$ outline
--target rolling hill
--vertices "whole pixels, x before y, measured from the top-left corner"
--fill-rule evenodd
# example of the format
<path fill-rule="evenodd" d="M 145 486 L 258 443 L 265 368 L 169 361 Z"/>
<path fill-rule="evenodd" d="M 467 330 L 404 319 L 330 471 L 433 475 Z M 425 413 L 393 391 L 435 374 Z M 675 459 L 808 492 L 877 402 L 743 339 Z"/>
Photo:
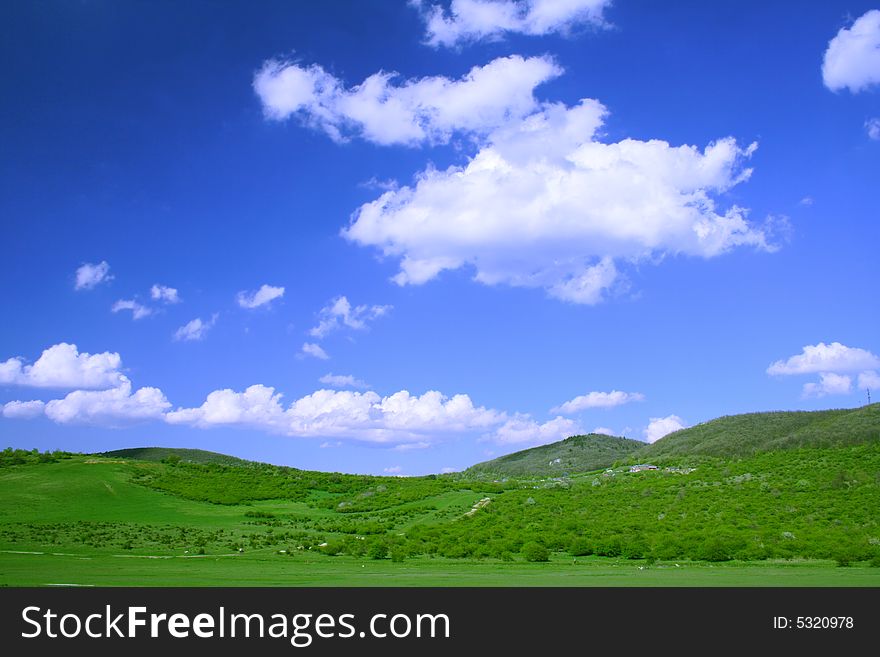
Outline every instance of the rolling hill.
<path fill-rule="evenodd" d="M 232 466 L 243 466 L 252 465 L 254 462 L 223 454 L 204 450 L 194 449 L 154 447 L 146 447 L 116 450 L 100 453 L 95 455 L 112 458 L 157 462 L 169 459 L 175 460 L 176 456 L 181 462 L 208 465 L 206 464 L 214 464 Z"/>
<path fill-rule="evenodd" d="M 520 451 L 472 466 L 463 473 L 467 476 L 496 475 L 520 477 L 525 476 L 555 476 L 580 472 L 585 472 L 607 467 L 616 461 L 625 458 L 645 446 L 642 442 L 625 438 L 596 434 L 588 434 L 569 437 L 565 440 Z"/>
<path fill-rule="evenodd" d="M 833 447 L 863 444 L 880 440 L 880 402 L 858 408 L 804 412 L 769 412 L 744 414 L 723 417 L 672 433 L 634 453 L 636 459 L 664 461 L 703 456 L 722 457 L 744 457 L 763 452 L 810 447 Z"/>

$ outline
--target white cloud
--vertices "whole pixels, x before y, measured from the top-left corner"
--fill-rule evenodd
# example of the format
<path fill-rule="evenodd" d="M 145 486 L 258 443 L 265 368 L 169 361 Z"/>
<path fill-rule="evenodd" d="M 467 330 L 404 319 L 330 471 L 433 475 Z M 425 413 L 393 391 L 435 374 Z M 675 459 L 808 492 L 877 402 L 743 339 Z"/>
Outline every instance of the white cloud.
<path fill-rule="evenodd" d="M 802 395 L 806 398 L 811 397 L 823 397 L 829 395 L 841 395 L 851 393 L 852 381 L 850 376 L 828 372 L 820 374 L 820 381 L 817 383 L 804 383 Z"/>
<path fill-rule="evenodd" d="M 282 406 L 281 396 L 273 387 L 254 385 L 239 393 L 228 389 L 211 392 L 201 407 L 178 409 L 166 415 L 166 421 L 173 424 L 187 424 L 205 428 L 215 426 L 246 426 L 289 436 L 316 436 L 358 440 L 375 443 L 427 445 L 441 435 L 485 428 L 496 424 L 505 416 L 501 413 L 481 407 L 475 407 L 467 395 L 456 395 L 450 398 L 432 390 L 416 397 L 405 390 L 386 397 L 370 392 L 319 390 L 294 401 L 286 407 Z"/>
<path fill-rule="evenodd" d="M 86 290 L 91 289 L 102 283 L 107 282 L 113 279 L 113 275 L 109 274 L 110 266 L 105 260 L 97 264 L 87 263 L 79 267 L 76 271 L 75 290 Z"/>
<path fill-rule="evenodd" d="M 458 44 L 483 40 L 497 40 L 507 33 L 519 33 L 529 35 L 544 35 L 552 33 L 567 33 L 579 25 L 604 26 L 603 10 L 611 4 L 611 0 L 451 0 L 448 12 L 440 5 L 430 4 L 423 0 L 410 0 L 410 4 L 420 9 L 426 24 L 427 44 L 434 46 L 454 46 Z"/>
<path fill-rule="evenodd" d="M 866 132 L 869 138 L 873 140 L 880 140 L 880 118 L 869 118 L 865 123 Z"/>
<path fill-rule="evenodd" d="M 168 304 L 175 304 L 181 301 L 179 297 L 177 289 L 157 284 L 153 284 L 150 291 L 152 300 L 160 300 Z"/>
<path fill-rule="evenodd" d="M 348 387 L 358 389 L 368 389 L 370 386 L 362 380 L 357 379 L 352 375 L 336 375 L 329 373 L 319 378 L 320 382 L 330 386 L 339 388 Z"/>
<path fill-rule="evenodd" d="M 0 364 L 0 384 L 7 384 L 46 388 L 78 388 L 99 389 L 117 386 L 125 378 L 120 374 L 121 359 L 118 353 L 105 352 L 97 354 L 79 353 L 76 344 L 59 343 L 43 351 L 39 359 L 32 365 L 25 365 L 21 358 L 11 358 Z"/>
<path fill-rule="evenodd" d="M 111 307 L 111 312 L 116 313 L 121 311 L 130 310 L 132 313 L 132 318 L 135 320 L 141 319 L 152 314 L 153 310 L 152 309 L 141 304 L 134 300 L 119 300 Z"/>
<path fill-rule="evenodd" d="M 791 357 L 786 360 L 780 360 L 773 363 L 767 368 L 767 373 L 771 375 L 791 375 L 827 372 L 850 372 L 862 370 L 868 370 L 880 368 L 880 358 L 869 351 L 859 348 L 848 347 L 838 342 L 827 344 L 821 342 L 816 345 L 808 345 L 804 347 L 802 353 Z"/>
<path fill-rule="evenodd" d="M 294 63 L 275 60 L 267 61 L 254 77 L 253 88 L 261 100 L 265 116 L 269 119 L 283 121 L 294 115 L 311 127 L 325 131 L 332 139 L 341 142 L 354 135 L 382 145 L 399 144 L 411 145 L 447 143 L 455 132 L 480 136 L 516 118 L 532 113 L 538 106 L 532 92 L 536 86 L 559 75 L 562 71 L 550 57 L 523 58 L 516 55 L 497 59 L 482 67 L 475 67 L 458 81 L 438 76 L 395 82 L 396 74 L 382 71 L 372 75 L 355 87 L 346 90 L 343 82 L 317 65 L 304 67 Z"/>
<path fill-rule="evenodd" d="M 39 400 L 31 401 L 10 401 L 4 405 L 2 415 L 7 418 L 14 419 L 30 419 L 42 415 L 44 411 L 45 403 Z"/>
<path fill-rule="evenodd" d="M 539 445 L 558 441 L 577 434 L 583 433 L 578 423 L 570 419 L 559 416 L 544 423 L 538 423 L 528 415 L 522 414 L 517 414 L 513 417 L 508 419 L 491 434 L 487 434 L 484 438 L 500 444 L 516 445 L 525 444 Z"/>
<path fill-rule="evenodd" d="M 302 354 L 314 357 L 323 360 L 329 359 L 329 355 L 325 351 L 319 344 L 305 342 L 302 346 Z"/>
<path fill-rule="evenodd" d="M 433 444 L 427 440 L 419 440 L 415 442 L 401 443 L 391 448 L 394 451 L 399 451 L 403 452 L 424 449 L 430 448 Z"/>
<path fill-rule="evenodd" d="M 317 338 L 322 338 L 330 332 L 343 326 L 358 330 L 366 329 L 368 322 L 383 316 L 393 308 L 389 305 L 375 305 L 371 306 L 361 305 L 353 308 L 345 296 L 339 296 L 319 311 L 319 324 L 310 330 L 309 334 Z"/>
<path fill-rule="evenodd" d="M 203 322 L 201 318 L 194 319 L 177 329 L 173 336 L 174 341 L 195 341 L 202 340 L 210 329 L 215 325 L 219 316 L 216 312 L 209 320 Z"/>
<path fill-rule="evenodd" d="M 686 427 L 682 419 L 676 415 L 670 415 L 663 418 L 650 418 L 649 424 L 643 431 L 646 442 L 653 443 L 665 436 Z"/>
<path fill-rule="evenodd" d="M 593 429 L 591 433 L 596 434 L 611 436 L 616 436 L 615 432 L 611 429 L 606 427 L 601 427 L 601 426 Z"/>
<path fill-rule="evenodd" d="M 253 309 L 270 303 L 277 298 L 283 297 L 285 291 L 285 287 L 275 287 L 264 284 L 257 290 L 249 293 L 244 291 L 239 292 L 237 296 L 237 302 L 242 308 Z"/>
<path fill-rule="evenodd" d="M 693 146 L 673 146 L 664 141 L 627 139 L 607 144 L 596 140 L 607 110 L 599 101 L 586 99 L 573 108 L 551 103 L 524 119 L 511 118 L 495 131 L 466 165 L 437 170 L 430 167 L 417 176 L 414 185 L 388 191 L 357 209 L 342 236 L 357 244 L 379 248 L 386 255 L 400 260 L 400 271 L 393 279 L 400 285 L 426 283 L 444 270 L 471 266 L 480 283 L 544 288 L 550 296 L 574 303 L 596 303 L 622 282 L 616 265 L 621 261 L 655 261 L 659 256 L 679 254 L 709 258 L 745 244 L 772 252 L 769 233 L 747 221 L 747 210 L 735 206 L 719 211 L 714 198 L 749 178 L 751 171 L 742 164 L 756 149 L 755 143 L 743 149 L 731 138 L 720 139 L 701 150 Z"/>
<path fill-rule="evenodd" d="M 875 390 L 880 390 L 880 374 L 876 371 L 866 371 L 859 374 L 857 385 L 860 390 L 868 389 Z"/>
<path fill-rule="evenodd" d="M 645 400 L 643 393 L 630 393 L 614 390 L 608 393 L 596 391 L 581 395 L 550 410 L 551 413 L 573 414 L 589 408 L 609 408 L 632 402 Z"/>
<path fill-rule="evenodd" d="M 59 424 L 76 423 L 106 425 L 112 426 L 133 421 L 154 420 L 162 418 L 171 405 L 159 389 L 151 387 L 140 388 L 133 394 L 130 381 L 124 377 L 119 387 L 97 391 L 75 390 L 62 399 L 52 400 L 46 403 L 44 411 L 47 417 Z"/>
<path fill-rule="evenodd" d="M 401 466 L 390 466 L 392 467 L 387 467 L 383 469 L 383 473 L 390 474 L 394 475 L 399 474 L 403 471 Z"/>
<path fill-rule="evenodd" d="M 874 9 L 867 12 L 857 19 L 850 28 L 842 28 L 830 42 L 824 56 L 822 70 L 824 85 L 833 91 L 837 91 L 847 88 L 854 94 L 880 83 L 880 10 Z"/>
<path fill-rule="evenodd" d="M 800 205 L 808 207 L 813 205 L 814 203 L 814 199 L 810 196 L 804 196 L 799 202 Z"/>
<path fill-rule="evenodd" d="M 445 474 L 449 474 L 453 473 L 458 472 L 458 469 L 451 467 L 444 467 L 441 469 L 441 473 Z"/>

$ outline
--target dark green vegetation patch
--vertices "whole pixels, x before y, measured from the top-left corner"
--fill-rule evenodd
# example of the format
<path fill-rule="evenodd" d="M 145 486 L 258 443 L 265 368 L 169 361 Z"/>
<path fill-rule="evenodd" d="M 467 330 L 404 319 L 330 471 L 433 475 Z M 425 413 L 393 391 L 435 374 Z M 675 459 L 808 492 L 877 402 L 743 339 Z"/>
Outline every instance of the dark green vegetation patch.
<path fill-rule="evenodd" d="M 570 437 L 562 441 L 517 452 L 475 465 L 468 469 L 464 474 L 472 476 L 488 475 L 513 476 L 555 476 L 589 471 L 607 467 L 620 460 L 624 459 L 644 446 L 643 442 L 629 439 L 598 434 L 590 434 Z"/>

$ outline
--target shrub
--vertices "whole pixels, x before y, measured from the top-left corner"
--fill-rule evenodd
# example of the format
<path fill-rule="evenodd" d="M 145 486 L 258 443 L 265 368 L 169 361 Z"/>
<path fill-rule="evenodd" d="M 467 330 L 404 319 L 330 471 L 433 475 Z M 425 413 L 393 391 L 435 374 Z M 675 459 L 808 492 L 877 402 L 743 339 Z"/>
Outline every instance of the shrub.
<path fill-rule="evenodd" d="M 584 538 L 575 538 L 570 544 L 567 551 L 571 556 L 588 556 L 594 554 L 594 548 L 591 542 Z"/>
<path fill-rule="evenodd" d="M 532 562 L 548 562 L 550 554 L 548 549 L 536 542 L 532 542 L 524 545 L 522 549 L 522 553 L 527 561 Z"/>
<path fill-rule="evenodd" d="M 368 546 L 367 553 L 368 557 L 376 560 L 385 559 L 388 553 L 388 547 L 384 541 L 374 541 Z"/>

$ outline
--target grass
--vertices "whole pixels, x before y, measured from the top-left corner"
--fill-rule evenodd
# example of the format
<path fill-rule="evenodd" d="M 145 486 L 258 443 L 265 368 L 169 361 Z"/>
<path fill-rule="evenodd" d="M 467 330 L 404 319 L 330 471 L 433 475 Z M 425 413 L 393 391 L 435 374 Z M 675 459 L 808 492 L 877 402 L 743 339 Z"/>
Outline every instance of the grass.
<path fill-rule="evenodd" d="M 766 414 L 720 419 L 740 454 L 730 458 L 710 455 L 717 427 L 699 428 L 684 440 L 678 435 L 662 469 L 632 474 L 624 467 L 550 477 L 530 472 L 498 481 L 468 473 L 412 478 L 379 477 L 313 472 L 172 450 L 136 450 L 104 456 L 4 451 L 0 460 L 0 586 L 37 586 L 54 584 L 148 586 L 880 586 L 880 442 L 870 437 L 878 407 L 823 414 Z M 764 444 L 783 445 L 786 449 L 754 450 L 750 437 L 760 424 L 766 427 Z M 557 455 L 591 445 L 573 438 L 555 447 Z M 531 453 L 530 459 L 546 460 L 546 450 Z M 686 457 L 673 456 L 684 445 L 691 445 Z M 838 437 L 833 447 L 823 446 L 830 435 Z"/>
<path fill-rule="evenodd" d="M 756 563 L 736 563 L 716 564 L 664 562 L 648 566 L 641 562 L 594 557 L 574 561 L 569 557 L 546 563 L 513 563 L 417 558 L 401 563 L 344 557 L 331 558 L 314 555 L 288 557 L 275 554 L 243 554 L 238 556 L 152 559 L 90 554 L 17 554 L 0 551 L 0 583 L 9 586 L 42 586 L 62 584 L 85 586 L 285 586 L 307 587 L 467 586 L 520 587 L 538 586 L 579 587 L 614 587 L 621 586 L 694 587 L 876 587 L 880 586 L 880 569 L 867 567 L 837 568 L 830 562 Z"/>

